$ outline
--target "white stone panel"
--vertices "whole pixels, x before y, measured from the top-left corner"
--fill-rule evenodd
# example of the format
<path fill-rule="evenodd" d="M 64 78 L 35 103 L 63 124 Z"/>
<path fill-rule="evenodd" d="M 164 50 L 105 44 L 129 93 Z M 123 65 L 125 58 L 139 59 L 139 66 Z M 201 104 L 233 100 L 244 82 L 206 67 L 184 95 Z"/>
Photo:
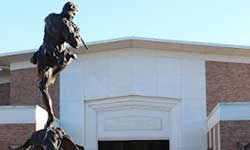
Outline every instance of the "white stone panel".
<path fill-rule="evenodd" d="M 157 57 L 157 80 L 158 88 L 157 86 L 158 92 L 158 96 L 167 97 L 172 97 L 179 98 L 180 96 L 180 91 L 181 87 L 180 82 L 180 64 L 178 60 L 174 58 L 166 57 Z"/>
<path fill-rule="evenodd" d="M 205 101 L 205 91 L 206 93 L 205 84 L 205 61 L 201 59 L 197 58 L 193 57 L 195 58 L 190 57 L 193 59 L 183 59 L 182 62 L 181 66 L 182 68 L 181 76 L 182 80 L 181 86 L 182 90 L 182 97 L 185 99 L 201 100 Z"/>
<path fill-rule="evenodd" d="M 113 140 L 117 139 L 122 140 L 141 140 L 143 139 L 148 140 L 160 138 L 158 139 L 169 139 L 169 121 L 170 123 L 169 116 L 169 112 L 157 111 L 149 110 L 129 109 L 127 110 L 123 110 L 100 112 L 97 114 L 98 134 L 98 138 L 104 140 Z"/>
<path fill-rule="evenodd" d="M 84 137 L 85 135 L 84 141 L 84 145 L 86 149 L 93 150 L 98 150 L 98 146 L 97 129 L 97 125 L 98 127 L 97 121 L 97 117 L 96 113 L 92 108 L 87 105 L 85 105 L 85 130 L 84 130 L 85 132 Z"/>
<path fill-rule="evenodd" d="M 78 101 L 79 103 L 79 100 L 83 99 L 84 95 L 84 87 L 85 83 L 84 81 L 83 66 L 84 62 L 80 61 L 76 61 L 71 64 L 64 70 L 62 72 L 60 75 L 60 100 L 63 101 L 69 100 L 72 101 Z"/>
<path fill-rule="evenodd" d="M 86 99 L 92 99 L 103 98 L 108 97 L 109 93 L 108 82 L 109 84 L 108 74 L 109 58 L 110 58 L 108 54 L 102 53 L 98 53 L 94 55 L 92 54 L 86 56 L 84 62 L 84 67 L 82 71 L 83 71 L 86 76 L 83 77 L 85 77 L 83 85 L 84 89 L 85 100 Z"/>
<path fill-rule="evenodd" d="M 160 118 L 153 117 L 139 116 L 125 116 L 121 117 L 111 118 L 105 120 L 103 124 L 104 124 L 104 131 L 118 131 L 143 130 L 161 130 L 162 128 L 162 122 Z"/>
<path fill-rule="evenodd" d="M 182 127 L 182 146 L 188 149 L 190 148 L 197 149 L 206 149 L 206 143 L 207 139 L 206 132 L 206 104 L 205 97 L 206 99 L 205 90 L 205 61 L 196 55 L 190 55 L 183 59 L 182 60 L 182 81 L 181 85 L 182 89 L 182 103 L 181 107 L 182 111 L 182 117 L 181 121 Z"/>
<path fill-rule="evenodd" d="M 85 127 L 84 119 L 84 104 L 80 103 L 80 101 L 76 102 L 77 101 L 73 101 L 65 100 L 65 102 L 61 102 L 60 106 L 60 120 L 61 126 L 74 140 L 75 141 L 80 144 L 84 144 L 84 125 Z"/>
<path fill-rule="evenodd" d="M 182 139 L 183 129 L 181 125 L 182 119 L 181 103 L 179 103 L 171 110 L 170 115 L 170 150 L 179 150 L 177 146 L 181 146 L 182 144 Z"/>
<path fill-rule="evenodd" d="M 133 93 L 136 95 L 141 95 L 156 96 L 157 94 L 157 72 L 156 59 L 152 55 L 137 52 L 137 56 L 136 54 L 133 58 L 133 63 L 132 67 L 134 67 L 134 72 Z"/>
<path fill-rule="evenodd" d="M 206 117 L 205 110 L 205 109 L 201 108 L 206 106 L 201 103 L 197 103 L 197 100 L 183 100 L 171 110 L 171 129 L 170 148 L 171 150 L 188 149 L 200 149 L 205 150 L 206 148 L 206 125 Z"/>
<path fill-rule="evenodd" d="M 109 61 L 109 73 L 108 77 L 109 77 L 108 83 L 109 87 L 109 95 L 110 97 L 117 96 L 130 95 L 130 94 L 132 90 L 132 80 L 133 82 L 132 74 L 133 68 L 132 66 L 134 65 L 131 59 L 131 56 L 129 55 L 121 55 L 123 56 L 117 55 L 111 55 L 111 57 Z"/>

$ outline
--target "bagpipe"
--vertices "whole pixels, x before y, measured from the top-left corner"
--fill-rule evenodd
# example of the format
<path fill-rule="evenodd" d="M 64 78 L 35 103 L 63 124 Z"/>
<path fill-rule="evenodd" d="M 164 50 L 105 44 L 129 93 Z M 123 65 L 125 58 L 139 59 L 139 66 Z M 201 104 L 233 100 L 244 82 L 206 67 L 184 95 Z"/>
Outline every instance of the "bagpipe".
<path fill-rule="evenodd" d="M 75 32 L 79 32 L 78 33 L 80 37 L 80 39 L 85 48 L 88 50 L 88 46 L 87 45 L 84 41 L 82 37 L 80 35 L 80 28 L 72 21 L 71 20 L 71 24 L 73 27 Z"/>

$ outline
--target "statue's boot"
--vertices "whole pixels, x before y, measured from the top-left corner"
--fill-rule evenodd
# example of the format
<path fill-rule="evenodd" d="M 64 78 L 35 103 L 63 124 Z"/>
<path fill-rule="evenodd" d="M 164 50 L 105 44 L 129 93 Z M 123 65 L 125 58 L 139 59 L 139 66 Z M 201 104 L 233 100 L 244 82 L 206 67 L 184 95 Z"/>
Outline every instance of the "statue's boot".
<path fill-rule="evenodd" d="M 77 60 L 77 55 L 72 53 L 70 55 L 69 53 L 66 57 L 67 60 L 71 59 L 71 58 L 75 60 L 76 58 Z"/>

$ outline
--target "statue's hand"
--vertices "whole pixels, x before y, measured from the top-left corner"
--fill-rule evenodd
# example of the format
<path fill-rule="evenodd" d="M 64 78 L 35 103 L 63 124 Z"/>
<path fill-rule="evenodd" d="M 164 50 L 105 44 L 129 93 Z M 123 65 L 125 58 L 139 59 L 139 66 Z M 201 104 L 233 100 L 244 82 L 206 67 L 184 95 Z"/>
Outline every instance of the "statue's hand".
<path fill-rule="evenodd" d="M 80 28 L 76 26 L 75 28 L 75 32 L 80 33 Z"/>

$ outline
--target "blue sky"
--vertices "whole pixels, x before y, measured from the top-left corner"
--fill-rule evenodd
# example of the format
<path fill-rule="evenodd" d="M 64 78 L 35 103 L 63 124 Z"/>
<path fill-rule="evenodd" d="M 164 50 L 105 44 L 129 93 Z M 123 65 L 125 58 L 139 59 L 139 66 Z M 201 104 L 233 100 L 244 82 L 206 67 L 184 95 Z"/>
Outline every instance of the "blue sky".
<path fill-rule="evenodd" d="M 87 42 L 117 38 L 128 36 L 137 36 L 149 38 L 154 38 L 189 41 L 195 41 L 213 43 L 233 44 L 242 45 L 250 45 L 250 0 L 87 0 L 74 0 L 73 2 L 77 3 L 79 7 L 79 12 L 75 19 L 75 23 L 80 27 L 82 35 Z M 56 12 L 60 12 L 66 0 L 23 0 L 7 0 L 1 2 L 0 16 L 1 20 L 0 29 L 1 36 L 0 53 L 31 49 L 36 49 L 41 45 L 43 37 L 44 19 L 49 13 Z"/>

